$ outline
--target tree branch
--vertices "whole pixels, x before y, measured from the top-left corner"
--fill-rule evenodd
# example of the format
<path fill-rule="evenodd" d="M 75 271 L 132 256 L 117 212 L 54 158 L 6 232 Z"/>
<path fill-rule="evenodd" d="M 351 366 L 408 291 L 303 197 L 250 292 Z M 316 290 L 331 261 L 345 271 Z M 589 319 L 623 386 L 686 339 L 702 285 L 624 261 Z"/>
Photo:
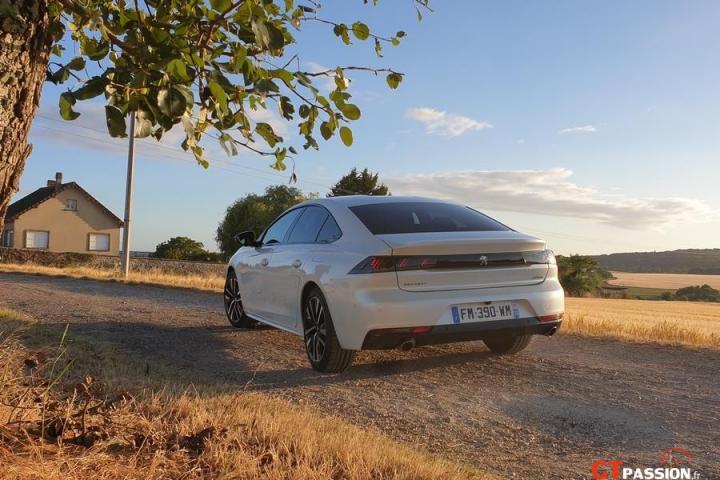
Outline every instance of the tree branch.
<path fill-rule="evenodd" d="M 378 68 L 366 67 L 348 66 L 343 67 L 337 67 L 342 70 L 361 71 L 365 71 L 377 74 L 382 72 L 403 74 L 400 72 L 398 72 L 390 68 Z M 326 76 L 331 77 L 336 75 L 336 69 L 329 69 L 324 71 L 314 72 L 299 71 L 296 73 L 301 73 L 307 76 L 311 77 Z"/>

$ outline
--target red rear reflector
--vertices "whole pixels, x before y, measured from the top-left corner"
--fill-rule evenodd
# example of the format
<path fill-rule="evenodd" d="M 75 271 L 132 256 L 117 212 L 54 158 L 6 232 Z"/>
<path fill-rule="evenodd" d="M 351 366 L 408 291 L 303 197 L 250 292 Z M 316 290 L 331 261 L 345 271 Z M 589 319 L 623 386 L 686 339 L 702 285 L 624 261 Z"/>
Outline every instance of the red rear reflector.
<path fill-rule="evenodd" d="M 561 320 L 563 318 L 563 314 L 562 312 L 560 313 L 553 314 L 549 315 L 541 316 L 538 317 L 541 323 L 542 322 L 548 322 Z"/>
<path fill-rule="evenodd" d="M 430 332 L 431 331 L 431 327 L 412 327 L 410 330 L 411 333 L 415 333 L 417 334 Z"/>

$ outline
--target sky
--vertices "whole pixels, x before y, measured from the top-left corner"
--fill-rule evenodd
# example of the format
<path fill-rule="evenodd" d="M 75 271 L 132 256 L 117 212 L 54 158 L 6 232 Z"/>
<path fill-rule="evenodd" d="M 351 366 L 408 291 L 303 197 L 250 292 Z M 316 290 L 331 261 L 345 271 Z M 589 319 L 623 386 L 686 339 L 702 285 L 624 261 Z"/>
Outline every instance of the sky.
<path fill-rule="evenodd" d="M 388 66 L 406 74 L 400 88 L 390 91 L 383 77 L 365 73 L 349 74 L 354 101 L 362 110 L 362 118 L 352 124 L 355 142 L 349 149 L 337 138 L 320 144 L 320 151 L 303 151 L 294 159 L 299 189 L 325 195 L 333 184 L 353 167 L 376 170 L 393 194 L 423 195 L 459 201 L 487 213 L 515 229 L 544 238 L 557 254 L 582 254 L 720 247 L 720 205 L 720 29 L 720 1 L 683 2 L 662 0 L 606 1 L 435 0 L 419 23 L 411 1 L 381 0 L 376 8 L 359 0 L 323 1 L 322 16 L 349 23 L 361 19 L 380 35 L 402 30 L 408 33 L 399 47 L 385 46 L 383 59 L 375 58 L 372 43 L 356 41 L 345 47 L 326 25 L 306 24 L 296 33 L 298 54 L 304 70 L 341 65 Z M 160 144 L 153 140 L 137 141 L 131 249 L 149 251 L 172 236 L 189 236 L 215 251 L 214 233 L 228 206 L 249 193 L 262 193 L 267 186 L 289 182 L 289 172 L 272 171 L 269 160 L 246 152 L 230 158 L 215 146 L 208 151 L 211 165 L 207 171 L 179 148 L 180 134 L 173 131 Z M 76 181 L 119 216 L 123 217 L 128 141 L 111 139 L 106 132 L 101 102 L 77 103 L 82 117 L 70 123 L 59 119 L 56 100 L 64 88 L 46 84 L 30 139 L 34 148 L 14 200 L 40 187 L 59 170 L 67 181 Z M 296 125 L 284 124 L 274 110 L 255 117 L 270 123 L 293 144 L 301 147 Z"/>

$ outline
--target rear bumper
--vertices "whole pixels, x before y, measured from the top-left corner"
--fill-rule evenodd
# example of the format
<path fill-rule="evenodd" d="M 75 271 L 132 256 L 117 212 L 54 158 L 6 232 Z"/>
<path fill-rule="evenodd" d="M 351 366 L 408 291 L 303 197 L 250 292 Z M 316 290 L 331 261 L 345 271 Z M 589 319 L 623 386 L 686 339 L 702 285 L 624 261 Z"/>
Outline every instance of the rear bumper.
<path fill-rule="evenodd" d="M 398 329 L 379 329 L 368 332 L 363 342 L 362 349 L 388 349 L 399 348 L 404 342 L 413 341 L 415 346 L 420 346 L 464 341 L 481 340 L 490 336 L 503 335 L 524 335 L 533 334 L 550 336 L 557 332 L 563 321 L 541 322 L 535 317 L 518 319 L 460 324 L 438 325 L 431 327 L 430 331 L 421 333 L 414 333 L 410 331 L 398 331 Z"/>
<path fill-rule="evenodd" d="M 343 348 L 353 350 L 365 348 L 366 339 L 371 331 L 395 328 L 433 327 L 427 338 L 437 339 L 434 343 L 458 340 L 441 340 L 445 338 L 463 338 L 463 334 L 476 335 L 463 329 L 478 329 L 481 333 L 490 330 L 510 330 L 520 328 L 534 328 L 533 323 L 539 324 L 539 317 L 564 312 L 564 293 L 556 278 L 550 278 L 541 284 L 522 286 L 450 291 L 409 292 L 398 288 L 394 273 L 366 275 L 353 275 L 350 279 L 324 283 L 320 285 L 326 297 L 338 339 Z M 483 302 L 504 302 L 512 302 L 518 309 L 518 318 L 496 322 L 455 323 L 450 309 L 454 305 Z M 545 333 L 541 325 L 539 333 Z"/>

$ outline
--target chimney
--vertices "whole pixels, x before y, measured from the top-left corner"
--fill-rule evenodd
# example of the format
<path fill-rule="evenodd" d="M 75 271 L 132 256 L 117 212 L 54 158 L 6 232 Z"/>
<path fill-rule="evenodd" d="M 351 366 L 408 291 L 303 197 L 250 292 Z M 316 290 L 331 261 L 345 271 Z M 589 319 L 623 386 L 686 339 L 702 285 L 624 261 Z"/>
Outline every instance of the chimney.
<path fill-rule="evenodd" d="M 55 180 L 54 184 L 56 192 L 57 191 L 59 191 L 62 186 L 62 172 L 56 172 L 55 176 Z"/>

